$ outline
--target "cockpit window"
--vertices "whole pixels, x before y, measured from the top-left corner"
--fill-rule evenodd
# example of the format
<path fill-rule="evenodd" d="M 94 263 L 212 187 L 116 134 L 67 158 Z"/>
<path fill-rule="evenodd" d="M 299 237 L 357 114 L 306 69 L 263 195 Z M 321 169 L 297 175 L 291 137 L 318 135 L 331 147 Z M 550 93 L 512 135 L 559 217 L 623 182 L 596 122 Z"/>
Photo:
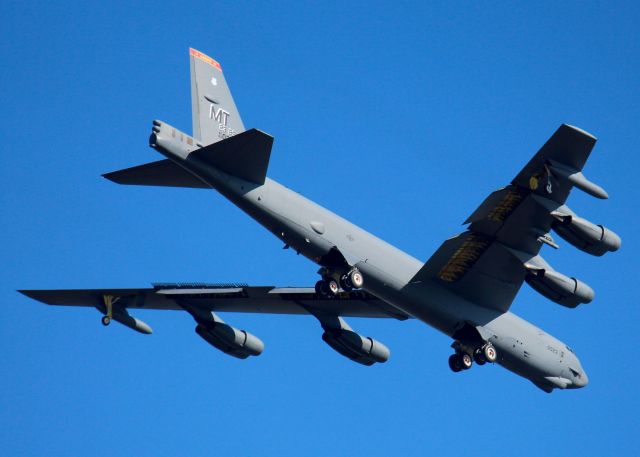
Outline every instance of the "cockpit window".
<path fill-rule="evenodd" d="M 574 353 L 574 351 L 568 346 L 566 346 L 566 348 L 569 352 Z"/>

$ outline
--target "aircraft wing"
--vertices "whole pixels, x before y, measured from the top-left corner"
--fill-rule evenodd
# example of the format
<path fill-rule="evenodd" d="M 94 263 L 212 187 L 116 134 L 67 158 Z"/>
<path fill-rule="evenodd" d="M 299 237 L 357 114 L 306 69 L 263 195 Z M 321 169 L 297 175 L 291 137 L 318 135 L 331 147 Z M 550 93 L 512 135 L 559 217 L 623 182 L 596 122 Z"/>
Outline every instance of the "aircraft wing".
<path fill-rule="evenodd" d="M 46 304 L 53 305 L 95 307 L 104 313 L 105 297 L 110 297 L 114 307 L 123 310 L 143 309 L 172 310 L 198 309 L 203 311 L 276 314 L 325 314 L 334 316 L 408 319 L 408 315 L 373 296 L 363 291 L 344 292 L 333 298 L 329 298 L 316 294 L 314 288 L 297 288 L 293 287 L 279 288 L 268 286 L 249 286 L 241 284 L 155 284 L 153 288 L 127 289 L 20 290 L 22 294 Z"/>
<path fill-rule="evenodd" d="M 572 188 L 576 187 L 598 198 L 607 198 L 606 192 L 586 179 L 581 171 L 596 142 L 596 138 L 580 129 L 563 124 L 544 145 L 507 187 L 498 190 L 489 195 L 465 222 L 468 226 L 468 230 L 445 241 L 414 278 L 411 282 L 418 283 L 425 280 L 433 280 L 475 303 L 504 312 L 509 308 L 531 268 L 550 268 L 538 254 L 543 243 L 557 247 L 549 232 L 559 215 L 574 214 L 564 204 Z"/>

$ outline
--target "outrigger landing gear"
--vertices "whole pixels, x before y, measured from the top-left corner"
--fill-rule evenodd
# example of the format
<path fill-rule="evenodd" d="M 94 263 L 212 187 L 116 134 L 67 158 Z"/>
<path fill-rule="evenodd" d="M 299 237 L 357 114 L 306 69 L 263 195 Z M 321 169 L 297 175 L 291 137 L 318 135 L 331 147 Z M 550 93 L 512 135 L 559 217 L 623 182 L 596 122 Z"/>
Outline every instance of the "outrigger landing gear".
<path fill-rule="evenodd" d="M 333 272 L 323 267 L 319 271 L 323 278 L 315 284 L 315 290 L 317 294 L 332 297 L 337 295 L 341 289 L 345 292 L 349 292 L 355 289 L 360 289 L 363 285 L 364 282 L 362 274 L 355 268 L 345 274 L 341 274 Z"/>
<path fill-rule="evenodd" d="M 113 306 L 121 297 L 116 297 L 109 295 L 104 295 L 103 300 L 104 306 L 106 310 L 106 314 L 101 318 L 102 325 L 107 326 L 110 324 L 113 316 Z"/>
<path fill-rule="evenodd" d="M 469 353 L 465 347 L 464 349 L 461 343 L 457 342 L 453 344 L 457 352 L 450 356 L 448 361 L 450 369 L 454 372 L 458 372 L 469 369 L 472 367 L 474 361 L 480 366 L 489 363 L 494 363 L 497 359 L 497 353 L 494 347 L 490 342 L 475 348 Z"/>

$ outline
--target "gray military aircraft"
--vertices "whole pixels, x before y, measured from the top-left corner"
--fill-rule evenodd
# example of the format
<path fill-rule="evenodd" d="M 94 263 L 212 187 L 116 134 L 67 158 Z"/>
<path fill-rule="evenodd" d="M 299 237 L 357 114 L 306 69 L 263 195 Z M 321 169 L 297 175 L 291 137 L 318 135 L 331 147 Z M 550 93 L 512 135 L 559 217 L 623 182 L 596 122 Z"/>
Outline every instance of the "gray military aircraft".
<path fill-rule="evenodd" d="M 47 304 L 96 307 L 103 315 L 102 322 L 106 326 L 113 320 L 142 333 L 151 333 L 151 327 L 128 313 L 135 309 L 185 310 L 196 320 L 196 333 L 213 346 L 234 357 L 245 358 L 261 354 L 265 346 L 257 337 L 224 323 L 217 312 L 309 314 L 318 319 L 324 331 L 321 338 L 337 352 L 362 365 L 387 361 L 391 351 L 379 341 L 359 335 L 345 322 L 345 317 L 393 318 L 403 320 L 415 317 L 453 338 L 454 353 L 449 358 L 450 368 L 455 372 L 494 362 L 529 380 L 544 391 L 581 388 L 588 383 L 588 377 L 574 352 L 567 345 L 508 311 L 523 282 L 556 303 L 571 308 L 593 301 L 594 291 L 585 283 L 557 272 L 538 254 L 543 244 L 558 248 L 549 232 L 553 229 L 561 238 L 581 250 L 598 257 L 621 246 L 621 239 L 610 230 L 579 217 L 564 204 L 573 186 L 597 198 L 609 198 L 606 192 L 583 176 L 582 169 L 597 139 L 585 131 L 563 124 L 507 186 L 491 193 L 466 221 L 467 230 L 445 241 L 426 264 L 265 176 L 274 138 L 257 129 L 245 130 L 218 62 L 191 48 L 190 53 L 193 128 L 192 137 L 166 123 L 154 120 L 149 144 L 167 159 L 106 174 L 105 178 L 121 184 L 215 189 L 290 247 L 319 265 L 320 279 L 314 287 L 295 288 L 253 287 L 242 284 L 157 284 L 145 289 L 56 290 L 22 290 L 23 294 Z"/>

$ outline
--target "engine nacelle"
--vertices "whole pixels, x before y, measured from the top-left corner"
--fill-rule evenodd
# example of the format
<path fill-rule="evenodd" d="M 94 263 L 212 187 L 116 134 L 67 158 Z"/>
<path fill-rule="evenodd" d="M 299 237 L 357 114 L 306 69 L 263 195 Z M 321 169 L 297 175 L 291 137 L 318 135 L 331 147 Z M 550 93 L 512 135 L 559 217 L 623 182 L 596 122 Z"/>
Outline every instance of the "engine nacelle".
<path fill-rule="evenodd" d="M 383 363 L 389 359 L 390 353 L 389 349 L 383 344 L 369 337 L 364 337 L 350 330 L 342 329 L 329 329 L 323 333 L 322 338 L 329 346 L 342 355 L 358 363 L 369 366 L 377 362 Z"/>
<path fill-rule="evenodd" d="M 568 277 L 556 271 L 555 270 L 539 270 L 529 274 L 526 278 L 527 283 L 538 292 L 547 298 L 557 303 L 570 308 L 574 308 L 583 303 L 588 303 L 592 301 L 595 295 L 593 289 L 583 282 L 571 277 Z"/>
<path fill-rule="evenodd" d="M 567 215 L 560 218 L 553 226 L 554 230 L 565 240 L 574 246 L 583 251 L 596 256 L 601 256 L 608 252 L 613 252 L 619 249 L 621 245 L 621 239 L 617 234 L 603 226 L 594 224 L 584 219 L 574 215 Z"/>
<path fill-rule="evenodd" d="M 251 355 L 256 356 L 261 354 L 264 349 L 264 343 L 259 339 L 253 335 L 243 330 L 239 330 L 224 323 L 216 322 L 215 323 L 206 325 L 198 324 L 195 329 L 196 333 L 213 346 L 227 354 L 238 358 L 245 359 Z"/>

